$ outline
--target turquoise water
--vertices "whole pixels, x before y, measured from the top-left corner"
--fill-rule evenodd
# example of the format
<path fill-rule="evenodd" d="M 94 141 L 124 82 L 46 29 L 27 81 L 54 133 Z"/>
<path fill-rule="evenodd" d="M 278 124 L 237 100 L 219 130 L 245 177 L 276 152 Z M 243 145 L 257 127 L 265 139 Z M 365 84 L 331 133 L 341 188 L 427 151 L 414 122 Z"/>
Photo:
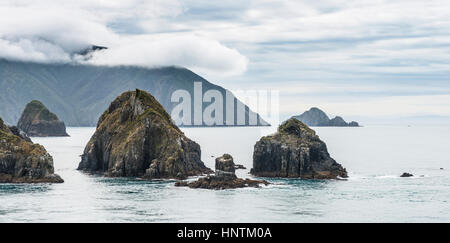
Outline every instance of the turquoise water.
<path fill-rule="evenodd" d="M 213 191 L 173 187 L 174 181 L 145 181 L 133 179 L 114 179 L 88 175 L 75 170 L 85 145 L 95 129 L 91 128 L 67 128 L 71 138 L 33 138 L 34 142 L 44 145 L 54 158 L 56 172 L 66 180 L 64 184 L 19 185 L 15 184 L 0 184 L 0 222 L 450 222 L 450 131 L 450 127 L 368 127 L 359 128 L 314 128 L 322 139 L 327 143 L 331 155 L 349 171 L 350 178 L 346 181 L 315 181 L 271 179 L 272 185 L 260 189 L 250 188 L 221 191 Z M 209 167 L 214 168 L 214 157 L 228 152 L 235 157 L 236 163 L 243 164 L 249 169 L 237 171 L 240 177 L 249 177 L 248 172 L 251 167 L 253 146 L 260 136 L 274 131 L 257 128 L 185 128 L 186 135 L 200 144 L 202 148 L 202 158 Z M 398 178 L 402 172 L 414 173 L 414 178 Z"/>

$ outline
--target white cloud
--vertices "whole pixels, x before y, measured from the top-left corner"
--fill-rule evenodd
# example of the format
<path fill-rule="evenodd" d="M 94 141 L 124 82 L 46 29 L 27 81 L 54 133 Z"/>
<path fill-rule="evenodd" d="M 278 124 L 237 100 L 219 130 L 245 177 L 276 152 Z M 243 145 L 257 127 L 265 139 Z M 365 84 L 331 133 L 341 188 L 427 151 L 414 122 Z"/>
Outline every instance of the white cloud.
<path fill-rule="evenodd" d="M 147 67 L 175 65 L 190 68 L 195 71 L 207 75 L 236 75 L 245 72 L 248 60 L 236 50 L 228 47 L 213 39 L 187 33 L 181 33 L 174 35 L 165 35 L 140 33 L 136 34 L 122 33 L 111 26 L 116 25 L 116 29 L 126 28 L 127 21 L 137 28 L 148 21 L 155 21 L 176 16 L 182 12 L 183 8 L 179 2 L 174 0 L 164 0 L 143 1 L 139 0 L 125 1 L 106 1 L 102 0 L 90 1 L 85 0 L 79 1 L 52 1 L 48 0 L 40 1 L 28 1 L 21 0 L 0 2 L 0 58 L 28 61 L 43 62 L 69 62 L 81 60 L 72 54 L 86 48 L 92 44 L 106 46 L 110 48 L 95 55 L 89 63 L 100 65 L 137 65 Z"/>
<path fill-rule="evenodd" d="M 283 112 L 299 113 L 299 105 L 323 105 L 339 115 L 347 111 L 351 114 L 374 112 L 380 115 L 414 113 L 414 96 L 406 96 L 409 90 L 414 89 L 414 94 L 424 105 L 419 111 L 447 115 L 450 108 L 445 96 L 436 99 L 441 105 L 436 104 L 432 97 L 439 93 L 415 86 L 449 90 L 450 60 L 450 3 L 446 0 L 306 0 L 300 1 L 278 0 L 213 1 L 177 0 L 1 0 L 0 5 L 0 57 L 45 62 L 62 62 L 73 61 L 70 53 L 90 44 L 107 46 L 111 48 L 97 53 L 89 63 L 97 65 L 128 65 L 151 66 L 175 65 L 187 67 L 216 83 L 224 85 L 228 88 L 257 87 L 265 86 L 288 91 L 282 102 Z M 350 88 L 356 94 L 366 93 L 373 101 L 357 99 L 342 91 Z M 323 92 L 315 98 L 310 94 L 308 101 L 304 100 L 304 93 L 315 94 L 317 88 Z M 365 108 L 357 108 L 358 101 Z M 307 86 L 315 82 L 315 87 Z M 395 90 L 395 97 L 390 95 Z"/>
<path fill-rule="evenodd" d="M 158 36 L 144 35 L 146 36 L 133 36 L 125 37 L 119 42 L 117 46 L 112 46 L 111 49 L 95 53 L 92 58 L 88 63 L 103 65 L 126 65 L 149 66 L 165 66 L 172 65 L 186 67 L 195 70 L 200 73 L 220 75 L 235 75 L 244 72 L 247 65 L 248 60 L 237 51 L 224 46 L 217 41 L 204 38 L 192 35 Z"/>

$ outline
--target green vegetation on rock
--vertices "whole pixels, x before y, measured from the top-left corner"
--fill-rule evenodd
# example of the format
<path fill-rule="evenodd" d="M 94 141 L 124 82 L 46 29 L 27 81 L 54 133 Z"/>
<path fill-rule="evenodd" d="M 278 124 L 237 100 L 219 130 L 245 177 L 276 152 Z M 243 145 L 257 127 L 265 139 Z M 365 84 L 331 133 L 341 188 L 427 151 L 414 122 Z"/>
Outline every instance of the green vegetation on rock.
<path fill-rule="evenodd" d="M 26 106 L 19 120 L 17 127 L 21 130 L 25 132 L 29 136 L 44 137 L 51 136 L 68 136 L 64 122 L 60 121 L 56 115 L 48 110 L 48 109 L 41 101 L 33 100 Z"/>
<path fill-rule="evenodd" d="M 186 137 L 183 133 L 173 122 L 170 116 L 153 96 L 144 91 L 138 89 L 134 91 L 128 91 L 116 98 L 102 115 L 99 120 L 96 131 L 87 145 L 78 168 L 79 170 L 103 173 L 107 176 L 118 177 L 141 177 L 146 179 L 169 178 L 182 178 L 211 172 L 211 170 L 205 167 L 200 158 L 200 146 Z"/>
<path fill-rule="evenodd" d="M 297 119 L 291 118 L 280 125 L 276 134 L 263 137 L 255 144 L 253 158 L 253 168 L 250 172 L 254 175 L 264 177 L 281 177 L 311 179 L 335 179 L 339 177 L 343 178 L 347 177 L 347 173 L 345 169 L 333 159 L 329 155 L 326 145 L 316 134 L 316 132 Z"/>
<path fill-rule="evenodd" d="M 0 119 L 0 183 L 59 183 L 64 182 L 58 175 L 54 174 L 53 161 L 52 157 L 47 152 L 44 147 L 38 144 L 34 144 L 18 136 L 14 135 L 8 127 L 4 123 L 2 119 Z"/>

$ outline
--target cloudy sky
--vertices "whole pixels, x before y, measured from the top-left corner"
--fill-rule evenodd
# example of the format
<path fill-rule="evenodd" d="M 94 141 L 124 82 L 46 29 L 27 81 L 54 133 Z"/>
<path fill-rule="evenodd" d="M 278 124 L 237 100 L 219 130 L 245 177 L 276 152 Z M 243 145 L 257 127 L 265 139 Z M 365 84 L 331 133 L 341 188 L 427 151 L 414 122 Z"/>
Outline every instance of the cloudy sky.
<path fill-rule="evenodd" d="M 275 1 L 257 0 L 223 1 L 177 0 L 32 0 L 0 0 L 0 58 L 45 62 L 68 62 L 79 61 L 73 53 L 91 44 L 109 46 L 109 50 L 96 54 L 90 63 L 104 65 L 116 65 L 121 64 L 147 66 L 179 65 L 189 68 L 213 82 L 230 89 L 280 89 L 282 117 L 300 113 L 312 106 L 319 106 L 332 115 L 342 115 L 349 119 L 359 119 L 366 123 L 408 119 L 412 117 L 419 119 L 431 118 L 436 121 L 444 120 L 448 122 L 450 117 L 450 3 L 445 0 L 333 0 Z"/>

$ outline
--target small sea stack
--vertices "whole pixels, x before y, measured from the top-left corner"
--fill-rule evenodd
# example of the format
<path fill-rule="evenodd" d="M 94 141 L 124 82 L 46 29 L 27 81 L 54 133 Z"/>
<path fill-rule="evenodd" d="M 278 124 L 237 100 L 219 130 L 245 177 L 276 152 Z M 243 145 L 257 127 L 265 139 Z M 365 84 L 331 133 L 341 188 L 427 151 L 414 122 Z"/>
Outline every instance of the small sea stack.
<path fill-rule="evenodd" d="M 44 147 L 38 144 L 34 144 L 14 126 L 12 130 L 4 124 L 3 120 L 0 117 L 0 183 L 60 183 L 64 182 L 59 175 L 54 174 L 53 158 L 47 152 Z"/>
<path fill-rule="evenodd" d="M 201 151 L 199 145 L 185 136 L 183 132 L 174 124 L 170 116 L 153 96 L 146 92 L 138 90 L 125 92 L 114 100 L 100 118 L 95 132 L 86 146 L 77 170 L 88 172 L 101 173 L 110 177 L 140 177 L 144 179 L 183 179 L 189 176 L 196 176 L 213 173 L 201 160 Z"/>
<path fill-rule="evenodd" d="M 262 138 L 254 145 L 253 164 L 251 174 L 261 177 L 278 177 L 291 178 L 314 179 L 331 179 L 348 178 L 346 169 L 329 156 L 326 144 L 317 136 L 314 130 L 295 118 L 291 118 L 279 126 L 277 133 Z"/>
<path fill-rule="evenodd" d="M 195 181 L 191 182 L 182 181 L 176 182 L 175 186 L 179 186 L 180 187 L 184 186 L 192 188 L 196 188 L 216 190 L 232 189 L 248 187 L 260 187 L 260 185 L 267 185 L 271 183 L 263 180 L 258 180 L 246 179 L 238 178 L 235 174 L 235 166 L 234 161 L 232 156 L 228 154 L 224 154 L 223 156 L 216 158 L 215 165 L 215 176 L 207 176 L 199 179 Z"/>
<path fill-rule="evenodd" d="M 50 112 L 48 108 L 41 102 L 36 100 L 34 100 L 27 104 L 18 122 L 17 127 L 31 137 L 60 137 L 69 136 L 66 131 L 66 127 L 63 121 L 60 121 L 54 113 Z"/>

